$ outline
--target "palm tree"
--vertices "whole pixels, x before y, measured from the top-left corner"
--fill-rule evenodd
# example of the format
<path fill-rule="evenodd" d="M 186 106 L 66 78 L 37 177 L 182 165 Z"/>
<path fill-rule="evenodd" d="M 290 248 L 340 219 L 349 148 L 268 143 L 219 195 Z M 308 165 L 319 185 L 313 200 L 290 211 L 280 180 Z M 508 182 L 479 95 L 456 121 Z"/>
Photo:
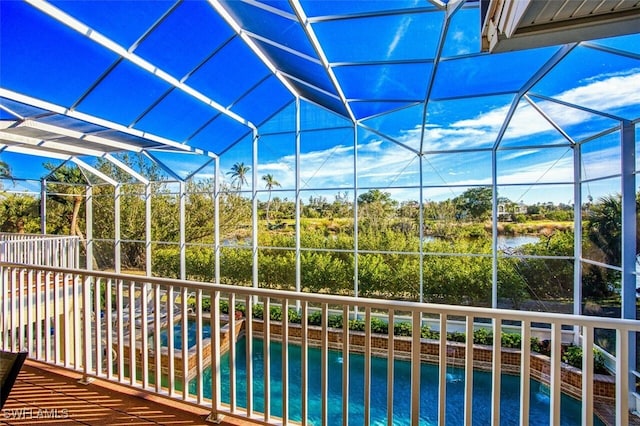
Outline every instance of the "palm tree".
<path fill-rule="evenodd" d="M 602 252 L 605 257 L 603 261 L 612 265 L 620 265 L 622 261 L 622 225 L 621 221 L 622 213 L 622 198 L 620 194 L 602 196 L 592 207 L 588 219 L 588 236 L 592 243 Z"/>
<path fill-rule="evenodd" d="M 281 187 L 280 183 L 276 180 L 274 178 L 272 174 L 267 174 L 263 176 L 262 175 L 262 180 L 265 181 L 265 186 L 268 191 L 269 196 L 268 197 L 267 205 L 266 210 L 266 215 L 267 225 L 269 222 L 269 212 L 271 200 L 271 192 L 274 187 Z"/>
<path fill-rule="evenodd" d="M 232 183 L 235 183 L 236 188 L 239 192 L 243 184 L 247 184 L 247 174 L 250 172 L 251 168 L 247 166 L 242 162 L 238 162 L 231 167 L 231 171 L 227 172 L 227 175 L 230 175 L 232 179 Z"/>

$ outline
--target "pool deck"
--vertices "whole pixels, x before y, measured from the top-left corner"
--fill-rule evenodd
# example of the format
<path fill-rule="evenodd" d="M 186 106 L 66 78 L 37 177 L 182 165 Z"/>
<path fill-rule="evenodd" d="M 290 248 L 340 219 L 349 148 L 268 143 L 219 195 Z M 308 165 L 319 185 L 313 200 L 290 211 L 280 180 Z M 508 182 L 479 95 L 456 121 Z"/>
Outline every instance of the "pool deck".
<path fill-rule="evenodd" d="M 0 413 L 0 425 L 125 425 L 147 425 L 151 424 L 172 425 L 213 425 L 205 419 L 209 413 L 205 410 L 160 396 L 97 379 L 86 385 L 79 382 L 81 374 L 27 360 L 20 373 L 5 405 Z M 247 426 L 261 424 L 227 417 L 219 424 L 225 426 Z"/>

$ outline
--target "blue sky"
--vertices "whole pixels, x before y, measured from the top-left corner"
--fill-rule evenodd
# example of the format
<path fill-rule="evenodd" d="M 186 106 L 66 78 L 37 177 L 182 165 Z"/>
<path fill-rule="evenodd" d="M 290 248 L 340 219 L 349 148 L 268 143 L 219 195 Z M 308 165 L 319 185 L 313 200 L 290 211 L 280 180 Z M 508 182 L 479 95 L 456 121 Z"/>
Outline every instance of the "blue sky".
<path fill-rule="evenodd" d="M 180 90 L 168 91 L 180 77 L 189 87 L 229 108 L 232 112 L 259 119 L 291 102 L 291 97 L 270 73 L 214 11 L 203 2 L 185 2 L 137 46 L 136 40 L 171 4 L 141 1 L 128 8 L 120 3 L 53 2 L 55 6 L 109 38 L 109 43 L 126 48 L 134 55 L 119 61 L 113 52 L 76 32 L 23 4 L 3 2 L 0 88 L 14 91 L 115 122 L 214 152 L 224 151 L 223 145 L 249 132 L 247 128 Z M 491 152 L 517 91 L 560 47 L 547 47 L 501 55 L 479 56 L 478 9 L 468 8 L 458 11 L 450 25 L 436 76 L 433 62 L 442 16 L 428 12 L 377 18 L 314 22 L 315 31 L 336 76 L 357 115 L 386 109 L 389 113 L 361 120 L 357 136 L 358 188 L 380 187 L 399 199 L 418 199 L 420 178 L 418 151 L 423 149 L 423 198 L 439 200 L 458 195 L 471 186 L 491 184 Z M 640 34 L 595 41 L 576 47 L 531 89 L 528 98 L 575 142 L 616 126 L 616 120 L 561 104 L 565 102 L 630 120 L 640 119 Z M 570 143 L 523 97 L 509 123 L 497 153 L 499 194 L 515 201 L 573 203 L 573 159 Z M 330 194 L 345 190 L 353 193 L 354 137 L 350 122 L 313 106 L 303 105 L 302 130 L 330 123 L 339 129 L 302 132 L 300 161 L 302 189 Z M 321 96 L 308 82 L 331 90 L 331 83 L 299 27 L 284 17 L 246 4 L 234 3 L 234 15 L 247 30 L 256 32 L 254 41 L 281 60 L 290 59 L 285 72 L 298 72 L 308 96 Z M 269 172 L 281 185 L 283 197 L 295 188 L 295 135 L 292 107 L 288 107 L 273 119 L 280 124 L 262 123 L 258 151 L 258 189 L 264 187 L 260 177 Z M 584 144 L 582 171 L 585 180 L 609 176 L 619 172 L 620 156 L 617 133 Z M 10 163 L 17 179 L 43 176 L 42 162 L 60 160 L 26 156 L 6 151 L 0 152 L 0 159 Z M 250 134 L 221 155 L 222 178 L 235 162 L 252 163 Z M 203 164 L 202 158 L 158 154 L 178 175 L 185 176 Z M 618 190 L 619 181 L 614 178 L 585 184 L 584 192 L 596 197 Z M 311 18 L 327 13 L 327 4 L 302 2 Z M 424 91 L 431 78 L 434 82 L 423 131 Z M 333 12 L 338 8 L 361 10 L 362 4 L 330 4 Z M 213 167 L 208 165 L 197 177 L 212 177 Z M 203 63 L 213 46 L 219 46 L 219 53 Z M 406 2 L 404 8 L 424 7 L 424 2 Z M 272 25 L 259 26 L 260 19 L 273 19 Z M 272 4 L 289 14 L 287 3 Z M 149 72 L 159 65 L 167 76 Z M 4 183 L 7 189 L 23 185 Z M 276 44 L 265 43 L 270 35 Z"/>

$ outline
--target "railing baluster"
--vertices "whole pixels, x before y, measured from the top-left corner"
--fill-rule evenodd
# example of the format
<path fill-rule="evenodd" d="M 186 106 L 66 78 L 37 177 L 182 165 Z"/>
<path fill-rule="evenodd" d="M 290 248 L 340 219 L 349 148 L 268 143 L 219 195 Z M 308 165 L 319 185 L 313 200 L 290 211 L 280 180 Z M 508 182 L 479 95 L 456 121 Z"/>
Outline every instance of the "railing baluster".
<path fill-rule="evenodd" d="M 31 303 L 33 295 L 33 280 L 28 279 L 33 276 L 33 271 L 21 270 L 18 276 L 19 281 L 17 298 L 18 306 L 18 344 L 17 348 L 22 351 L 26 349 L 30 356 L 38 356 L 34 353 L 33 346 L 33 304 Z M 25 277 L 27 281 L 25 289 Z M 25 330 L 27 335 L 25 340 Z"/>
<path fill-rule="evenodd" d="M 156 392 L 161 393 L 162 391 L 162 358 L 161 335 L 161 328 L 163 320 L 163 315 L 161 307 L 161 289 L 159 284 L 154 284 L 154 349 L 155 371 L 155 388 Z"/>
<path fill-rule="evenodd" d="M 446 390 L 447 380 L 446 376 L 447 370 L 447 315 L 442 313 L 440 315 L 439 357 L 439 379 L 438 402 L 438 424 L 442 426 L 445 425 L 446 417 Z"/>
<path fill-rule="evenodd" d="M 523 320 L 521 323 L 521 341 L 520 384 L 520 426 L 529 426 L 530 386 L 530 364 L 531 330 L 531 322 L 527 320 Z"/>
<path fill-rule="evenodd" d="M 502 318 L 493 318 L 493 334 L 492 357 L 492 398 L 491 419 L 493 425 L 499 425 L 500 423 L 501 379 L 501 366 L 502 362 L 501 351 L 501 342 Z"/>
<path fill-rule="evenodd" d="M 231 293 L 228 298 L 228 341 L 229 346 L 228 351 L 229 355 L 228 359 L 229 371 L 229 404 L 231 413 L 235 413 L 237 409 L 236 392 L 236 359 L 235 336 L 236 331 L 235 312 L 235 294 Z"/>
<path fill-rule="evenodd" d="M 20 295 L 18 292 L 19 285 L 18 282 L 18 270 L 14 267 L 12 270 L 12 281 L 11 294 L 11 303 L 10 308 L 11 312 L 10 319 L 11 317 L 10 333 L 11 331 L 10 340 L 10 351 L 17 351 L 16 345 L 18 337 L 17 338 L 17 333 L 19 325 L 18 320 L 18 309 L 20 301 Z"/>
<path fill-rule="evenodd" d="M 2 341 L 0 347 L 5 351 L 9 349 L 7 343 L 9 339 L 9 303 L 11 300 L 9 294 L 9 286 L 11 282 L 9 279 L 9 268 L 4 266 L 0 266 L 0 273 L 2 276 L 2 282 L 0 282 L 0 289 L 2 292 L 2 300 L 0 300 L 0 304 L 2 304 L 2 312 L 0 318 L 0 325 L 2 325 Z M 4 250 L 4 245 L 0 243 L 0 250 Z M 0 252 L 0 258 L 4 259 L 3 254 Z"/>
<path fill-rule="evenodd" d="M 148 299 L 149 283 L 145 282 L 140 284 L 141 286 L 141 340 L 142 386 L 146 390 L 149 386 L 149 336 L 148 323 L 149 319 L 148 314 L 148 305 L 149 301 Z"/>
<path fill-rule="evenodd" d="M 120 382 L 124 382 L 124 321 L 123 288 L 124 283 L 122 279 L 117 279 L 116 292 L 117 301 L 116 305 L 117 309 L 116 317 L 117 321 L 117 339 L 118 351 L 117 355 L 118 367 L 118 379 Z"/>
<path fill-rule="evenodd" d="M 82 283 L 82 333 L 84 345 L 83 352 L 83 376 L 82 381 L 86 383 L 88 381 L 92 368 L 92 349 L 91 341 L 92 343 L 91 326 L 91 293 L 90 295 L 91 287 L 91 276 L 83 275 L 80 282 Z"/>
<path fill-rule="evenodd" d="M 43 306 L 44 293 L 47 291 L 43 287 L 43 273 L 39 271 L 35 271 L 35 287 L 34 291 L 35 303 L 35 326 L 36 330 L 35 332 L 36 354 L 37 359 L 42 360 L 44 359 L 43 348 L 43 323 L 44 319 Z"/>
<path fill-rule="evenodd" d="M 0 285 L 2 293 L 2 310 L 0 318 L 0 323 L 2 326 L 2 340 L 1 344 L 2 350 L 8 350 L 9 329 L 10 303 L 11 299 L 9 295 L 9 289 L 11 281 L 9 279 L 9 268 L 2 266 L 0 269 L 0 273 L 2 277 L 2 281 Z M 3 243 L 0 247 L 0 249 L 5 250 L 6 244 Z M 0 256 L 2 256 L 1 252 Z"/>
<path fill-rule="evenodd" d="M 181 288 L 181 307 L 180 309 L 182 313 L 181 317 L 182 351 L 182 399 L 187 401 L 189 394 L 189 342 L 188 335 L 189 328 L 188 301 L 188 294 L 186 286 Z"/>
<path fill-rule="evenodd" d="M 321 397 L 322 405 L 321 420 L 323 425 L 328 425 L 328 303 L 322 303 L 322 318 L 321 322 L 322 326 L 321 349 Z"/>
<path fill-rule="evenodd" d="M 263 350 L 264 390 L 264 421 L 269 423 L 270 419 L 270 342 L 271 338 L 270 321 L 270 298 L 266 297 L 263 303 L 263 322 L 264 326 L 263 335 Z"/>
<path fill-rule="evenodd" d="M 629 349 L 629 331 L 626 329 L 616 329 L 616 356 L 615 361 L 617 376 L 615 389 L 616 399 L 616 426 L 624 426 L 629 425 L 629 402 L 628 398 L 629 386 L 629 361 L 628 357 Z"/>
<path fill-rule="evenodd" d="M 561 324 L 554 321 L 551 325 L 551 341 L 550 374 L 550 424 L 556 425 L 560 423 L 560 409 L 561 381 Z"/>
<path fill-rule="evenodd" d="M 112 285 L 113 281 L 111 279 L 107 279 L 105 285 L 105 325 L 106 329 L 105 333 L 106 343 L 105 345 L 106 349 L 106 374 L 108 379 L 112 379 L 114 374 L 113 368 L 114 366 L 114 358 L 113 329 L 113 311 L 112 294 L 113 290 Z"/>
<path fill-rule="evenodd" d="M 64 360 L 64 367 L 69 368 L 71 364 L 71 359 L 72 357 L 70 344 L 73 337 L 68 334 L 73 330 L 70 327 L 70 322 L 72 315 L 69 297 L 69 293 L 73 291 L 72 279 L 72 275 L 68 274 L 63 274 L 62 277 L 61 289 L 63 293 L 63 311 L 61 314 L 63 321 L 62 327 L 57 329 L 60 333 L 59 341 L 62 341 L 63 354 Z"/>
<path fill-rule="evenodd" d="M 135 286 L 135 281 L 129 280 L 128 290 L 129 308 L 129 383 L 131 386 L 135 385 L 137 376 L 136 359 L 136 329 L 137 315 L 135 303 L 135 295 L 136 291 Z"/>
<path fill-rule="evenodd" d="M 62 331 L 60 320 L 63 313 L 60 306 L 60 295 L 64 299 L 65 288 L 64 287 L 65 277 L 64 273 L 56 272 L 53 277 L 54 313 L 54 348 L 54 361 L 56 365 L 60 365 L 62 362 L 61 355 L 63 344 L 64 333 Z"/>
<path fill-rule="evenodd" d="M 202 404 L 204 400 L 203 385 L 204 370 L 203 351 L 203 343 L 204 339 L 203 334 L 203 322 L 202 299 L 203 301 L 202 289 L 196 289 L 196 305 L 195 309 L 196 321 L 196 358 L 197 370 L 196 381 L 197 387 L 196 391 L 197 403 Z"/>
<path fill-rule="evenodd" d="M 219 305 L 220 299 L 220 291 L 213 291 L 211 294 L 211 301 L 210 305 L 211 309 L 210 323 L 211 337 L 211 358 L 210 362 L 211 368 L 211 414 L 208 419 L 215 422 L 220 420 L 221 396 L 221 369 L 216 366 L 220 366 L 220 349 L 221 345 L 220 326 L 220 309 Z"/>
<path fill-rule="evenodd" d="M 301 422 L 302 426 L 308 425 L 308 349 L 309 345 L 308 340 L 308 301 L 303 301 L 301 308 L 301 418 Z"/>
<path fill-rule="evenodd" d="M 594 361 L 593 356 L 583 356 L 582 361 L 582 401 L 581 405 L 582 421 L 582 426 L 593 426 L 593 394 L 592 389 L 594 369 Z M 583 326 L 582 331 L 582 354 L 593 354 L 594 332 L 593 327 L 587 326 Z"/>
<path fill-rule="evenodd" d="M 251 417 L 253 414 L 253 337 L 253 297 L 249 295 L 245 299 L 245 335 L 246 351 L 245 355 L 246 361 L 245 373 L 246 377 L 245 379 L 246 383 L 246 403 L 247 417 Z"/>
<path fill-rule="evenodd" d="M 73 274 L 73 312 L 74 334 L 73 346 L 74 352 L 74 368 L 76 371 L 80 371 L 82 366 L 81 367 L 80 361 L 82 356 L 81 351 L 82 347 L 80 342 L 82 334 L 80 302 L 81 300 L 81 290 L 80 286 L 81 280 L 81 276 L 77 274 Z"/>
<path fill-rule="evenodd" d="M 421 362 L 421 337 L 420 333 L 421 323 L 421 312 L 417 310 L 412 310 L 412 334 L 411 357 L 411 424 L 415 425 L 419 424 L 420 414 L 420 390 Z"/>
<path fill-rule="evenodd" d="M 470 315 L 466 317 L 465 330 L 466 334 L 465 343 L 465 365 L 464 410 L 464 426 L 472 426 L 473 398 L 473 384 L 474 362 L 474 317 Z"/>
<path fill-rule="evenodd" d="M 369 425 L 371 420 L 370 405 L 366 402 L 371 400 L 371 309 L 368 305 L 365 309 L 365 331 L 364 364 L 364 422 L 365 426 Z"/>
<path fill-rule="evenodd" d="M 342 332 L 343 334 L 342 363 L 342 419 L 343 425 L 348 425 L 349 409 L 349 356 L 350 346 L 349 317 L 350 305 L 344 305 L 343 310 Z"/>
<path fill-rule="evenodd" d="M 282 302 L 282 348 L 281 352 L 282 356 L 282 418 L 283 424 L 287 424 L 289 416 L 289 382 L 288 369 L 289 365 L 288 352 L 289 337 L 288 318 L 288 309 L 289 311 L 288 299 L 284 299 Z"/>
<path fill-rule="evenodd" d="M 53 282 L 53 273 L 47 270 L 44 274 L 44 289 L 43 293 L 44 303 L 44 346 L 45 350 L 44 357 L 45 362 L 51 362 L 52 349 L 51 332 L 52 323 L 51 320 L 51 294 L 54 283 Z"/>
<path fill-rule="evenodd" d="M 169 396 L 173 396 L 175 387 L 175 372 L 174 349 L 174 290 L 173 286 L 169 286 L 166 294 L 167 314 L 167 325 L 166 329 L 167 337 L 168 363 L 168 392 Z"/>
<path fill-rule="evenodd" d="M 95 315 L 94 316 L 94 322 L 95 332 L 94 336 L 95 352 L 95 373 L 99 376 L 103 374 L 103 365 L 104 359 L 103 355 L 102 322 L 102 318 L 103 312 L 101 304 L 101 297 L 103 294 L 103 289 L 102 289 L 104 281 L 102 278 L 95 277 L 91 280 L 94 282 L 94 290 L 93 292 L 94 296 L 93 307 Z"/>

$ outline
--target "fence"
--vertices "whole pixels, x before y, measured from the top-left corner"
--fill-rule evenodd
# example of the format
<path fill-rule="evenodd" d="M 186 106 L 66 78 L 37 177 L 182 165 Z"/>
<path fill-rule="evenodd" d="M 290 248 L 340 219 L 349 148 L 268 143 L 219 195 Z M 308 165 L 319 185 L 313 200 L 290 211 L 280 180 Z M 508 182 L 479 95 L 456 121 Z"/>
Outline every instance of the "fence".
<path fill-rule="evenodd" d="M 208 407 L 214 416 L 254 418 L 268 423 L 286 423 L 292 420 L 288 389 L 293 383 L 300 383 L 300 404 L 293 419 L 301 424 L 310 424 L 309 385 L 317 379 L 310 376 L 311 362 L 309 360 L 310 347 L 316 346 L 320 352 L 319 392 L 321 405 L 317 407 L 320 422 L 328 425 L 330 377 L 341 376 L 340 405 L 344 422 L 353 408 L 349 400 L 350 354 L 354 352 L 354 336 L 358 334 L 363 344 L 358 350 L 363 356 L 363 414 L 366 425 L 371 420 L 372 360 L 381 350 L 372 346 L 372 314 L 388 318 L 389 324 L 404 316 L 410 320 L 411 332 L 407 338 L 397 337 L 390 326 L 385 350 L 387 358 L 386 417 L 389 424 L 394 422 L 394 360 L 403 354 L 410 361 L 410 378 L 405 385 L 410 389 L 410 424 L 417 424 L 421 415 L 421 365 L 424 363 L 423 339 L 420 332 L 424 316 L 437 319 L 441 331 L 447 331 L 447 320 L 453 318 L 464 322 L 467 337 L 473 334 L 475 319 L 489 320 L 494 344 L 490 347 L 492 375 L 491 418 L 494 425 L 500 420 L 502 362 L 505 356 L 500 344 L 503 325 L 519 325 L 522 342 L 529 342 L 533 323 L 549 325 L 551 354 L 548 369 L 541 375 L 548 382 L 551 424 L 559 424 L 563 372 L 560 358 L 562 329 L 580 327 L 583 353 L 592 354 L 594 331 L 597 327 L 613 330 L 616 337 L 615 411 L 617 424 L 627 424 L 629 419 L 629 371 L 628 347 L 631 333 L 640 331 L 637 321 L 330 296 L 113 274 L 0 262 L 2 278 L 1 347 L 6 350 L 28 350 L 32 359 L 83 372 L 88 377 L 98 377 Z M 435 343 L 439 349 L 436 353 L 438 420 L 452 411 L 446 409 L 447 370 L 451 363 L 451 345 L 443 332 Z M 473 400 L 474 365 L 478 363 L 471 338 L 463 344 L 464 424 L 471 424 Z M 530 345 L 521 346 L 519 387 L 521 424 L 528 424 L 531 376 Z M 583 357 L 581 412 L 584 425 L 593 422 L 593 357 Z M 352 317 L 357 308 L 366 326 L 361 334 L 329 326 L 330 312 L 343 312 L 343 318 Z M 300 347 L 299 370 L 294 377 L 292 372 L 289 346 L 294 335 Z M 338 350 L 342 356 L 342 365 L 329 365 L 330 350 Z M 254 359 L 254 344 L 263 345 L 262 361 Z M 272 345 L 283 345 L 277 360 L 272 358 Z M 265 313 L 277 310 L 272 307 L 280 306 L 281 320 Z M 409 349 L 402 354 L 397 342 L 408 341 Z M 260 310 L 264 313 L 262 322 L 249 321 Z M 242 354 L 237 344 L 243 338 L 246 349 Z M 320 326 L 315 327 L 308 324 L 313 316 Z M 279 365 L 278 378 L 270 370 Z M 290 318 L 289 311 L 297 313 L 297 319 Z M 261 396 L 253 395 L 259 387 Z"/>
<path fill-rule="evenodd" d="M 76 236 L 65 236 L 33 234 L 0 233 L 0 261 L 34 265 L 59 267 L 70 268 L 80 268 L 80 239 Z"/>

